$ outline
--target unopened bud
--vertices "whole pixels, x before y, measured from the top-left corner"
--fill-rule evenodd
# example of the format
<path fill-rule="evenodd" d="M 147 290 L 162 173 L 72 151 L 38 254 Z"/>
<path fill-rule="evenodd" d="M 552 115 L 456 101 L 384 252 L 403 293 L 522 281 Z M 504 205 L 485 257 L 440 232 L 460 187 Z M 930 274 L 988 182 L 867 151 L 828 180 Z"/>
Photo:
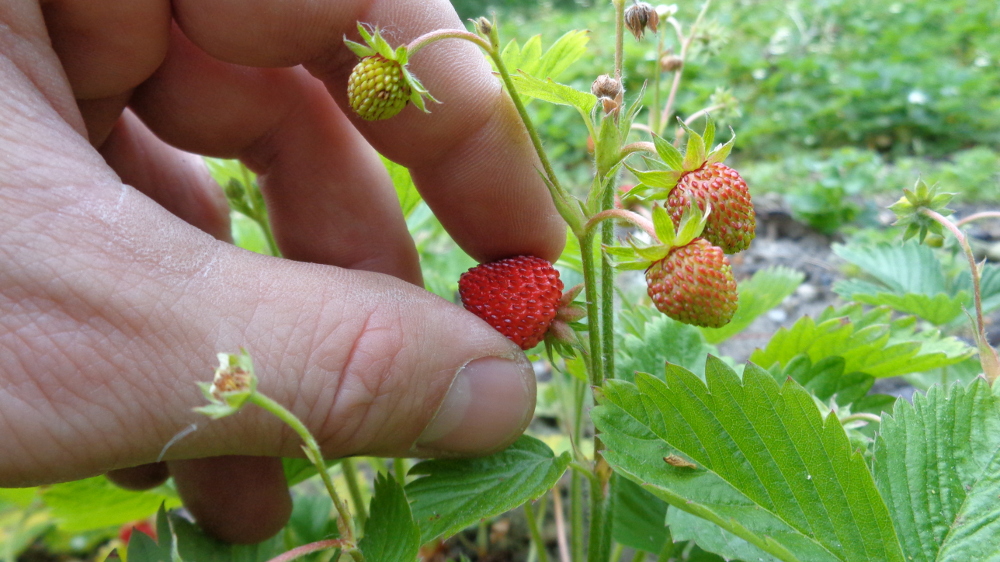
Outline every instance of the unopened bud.
<path fill-rule="evenodd" d="M 479 35 L 485 38 L 489 38 L 493 28 L 493 24 L 488 18 L 484 17 L 479 17 L 481 18 L 471 20 L 476 31 Z"/>
<path fill-rule="evenodd" d="M 600 76 L 593 82 L 591 90 L 594 95 L 600 98 L 603 97 L 614 99 L 623 93 L 623 88 L 620 81 L 606 74 Z"/>
<path fill-rule="evenodd" d="M 676 55 L 671 54 L 663 56 L 660 60 L 661 69 L 666 72 L 674 72 L 678 71 L 683 67 L 684 63 L 683 59 Z"/>
<path fill-rule="evenodd" d="M 624 19 L 625 25 L 638 41 L 643 37 L 647 27 L 656 34 L 659 21 L 659 16 L 654 8 L 649 4 L 645 2 L 638 2 L 625 10 Z"/>

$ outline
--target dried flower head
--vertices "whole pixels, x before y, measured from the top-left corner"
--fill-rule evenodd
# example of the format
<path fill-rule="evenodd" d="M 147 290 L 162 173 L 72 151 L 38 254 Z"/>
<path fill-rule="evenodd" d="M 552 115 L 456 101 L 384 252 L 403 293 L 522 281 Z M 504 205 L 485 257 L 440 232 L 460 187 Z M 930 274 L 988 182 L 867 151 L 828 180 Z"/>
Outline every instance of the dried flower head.
<path fill-rule="evenodd" d="M 591 92 L 599 98 L 604 97 L 614 99 L 623 94 L 623 88 L 620 81 L 606 74 L 598 77 L 592 84 Z"/>
<path fill-rule="evenodd" d="M 675 72 L 683 68 L 684 62 L 682 58 L 674 54 L 666 54 L 660 60 L 660 65 L 662 70 L 666 72 Z"/>
<path fill-rule="evenodd" d="M 625 25 L 638 41 L 643 37 L 647 27 L 655 34 L 659 23 L 659 16 L 655 9 L 649 4 L 645 2 L 638 2 L 626 9 L 624 16 Z"/>

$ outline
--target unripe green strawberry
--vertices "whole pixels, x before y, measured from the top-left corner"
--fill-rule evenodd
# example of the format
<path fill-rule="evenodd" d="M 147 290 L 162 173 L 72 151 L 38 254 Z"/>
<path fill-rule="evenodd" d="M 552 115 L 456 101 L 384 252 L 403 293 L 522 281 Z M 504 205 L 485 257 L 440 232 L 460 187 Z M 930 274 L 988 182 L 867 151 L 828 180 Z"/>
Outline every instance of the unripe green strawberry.
<path fill-rule="evenodd" d="M 667 209 L 675 225 L 679 224 L 682 215 L 692 202 L 697 202 L 702 211 L 706 211 L 706 203 L 711 207 L 702 236 L 710 243 L 719 247 L 726 253 L 731 254 L 742 251 L 748 248 L 755 235 L 755 214 L 747 184 L 735 170 L 721 163 L 708 163 L 700 168 L 682 175 L 667 199 Z"/>
<path fill-rule="evenodd" d="M 563 286 L 558 273 L 548 261 L 534 256 L 518 256 L 476 266 L 462 275 L 459 281 L 459 291 L 464 307 L 480 317 L 523 349 L 531 349 L 543 340 L 559 309 Z"/>
<path fill-rule="evenodd" d="M 647 291 L 657 309 L 673 319 L 692 325 L 716 328 L 728 323 L 736 311 L 738 302 L 737 288 L 729 262 L 722 250 L 704 239 L 698 238 L 686 245 L 675 248 L 664 258 L 653 263 L 646 271 Z"/>
<path fill-rule="evenodd" d="M 355 67 L 349 77 L 348 88 L 348 100 L 353 110 L 364 120 L 378 120 L 391 118 L 401 111 L 410 99 L 411 89 L 404 75 L 402 67 L 397 61 L 388 59 L 378 54 L 364 57 Z"/>

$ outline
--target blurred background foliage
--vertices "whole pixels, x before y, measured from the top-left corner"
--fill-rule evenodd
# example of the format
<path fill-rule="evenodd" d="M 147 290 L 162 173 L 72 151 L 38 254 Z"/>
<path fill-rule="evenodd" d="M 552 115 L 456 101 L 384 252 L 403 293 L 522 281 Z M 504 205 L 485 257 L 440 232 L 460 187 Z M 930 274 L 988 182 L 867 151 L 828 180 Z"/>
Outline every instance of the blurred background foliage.
<path fill-rule="evenodd" d="M 959 203 L 994 201 L 1000 198 L 1000 39 L 1000 2 L 975 0 L 911 0 L 903 2 L 860 0 L 717 0 L 712 4 L 684 73 L 678 109 L 685 116 L 713 104 L 713 95 L 732 95 L 737 101 L 734 109 L 712 114 L 739 133 L 734 158 L 754 192 L 782 192 L 797 218 L 828 234 L 845 223 L 867 217 L 860 196 L 897 192 L 920 176 L 958 193 Z M 586 27 L 597 30 L 613 30 L 611 2 L 604 0 L 504 0 L 452 0 L 464 19 L 498 12 L 502 38 L 523 40 L 540 33 L 546 46 L 565 31 Z M 590 179 L 586 132 L 572 110 L 544 104 L 531 104 L 553 157 L 568 178 L 579 185 Z M 646 82 L 645 103 L 651 103 L 658 39 L 652 35 L 640 42 L 626 36 L 626 89 L 634 96 Z M 584 90 L 596 76 L 612 70 L 613 37 L 603 31 L 592 36 L 587 55 L 559 79 Z M 676 17 L 685 26 L 695 19 L 702 2 L 679 2 Z M 659 28 L 664 47 L 679 50 L 674 33 L 666 24 Z M 841 201 L 845 207 L 819 217 L 819 211 Z M 665 75 L 660 88 L 667 90 L 670 77 Z"/>

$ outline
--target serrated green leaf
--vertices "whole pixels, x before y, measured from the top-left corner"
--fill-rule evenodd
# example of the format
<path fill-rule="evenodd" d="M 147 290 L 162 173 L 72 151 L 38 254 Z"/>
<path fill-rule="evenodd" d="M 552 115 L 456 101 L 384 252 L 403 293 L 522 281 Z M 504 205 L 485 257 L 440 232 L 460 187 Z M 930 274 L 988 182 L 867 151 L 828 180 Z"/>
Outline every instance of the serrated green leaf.
<path fill-rule="evenodd" d="M 374 494 L 371 501 L 368 520 L 365 525 L 365 533 L 359 544 L 359 548 L 364 555 L 366 562 L 411 562 L 416 560 L 421 543 L 421 532 L 414 521 L 409 503 L 403 489 L 391 475 L 378 473 L 374 482 Z"/>
<path fill-rule="evenodd" d="M 1000 493 L 1000 402 L 983 379 L 978 379 L 968 386 L 933 387 L 924 395 L 915 395 L 912 403 L 898 400 L 891 416 L 884 416 L 875 448 L 874 474 L 880 490 L 892 512 L 907 559 L 917 561 L 975 561 L 1000 559 L 1000 502 L 996 501 Z"/>
<path fill-rule="evenodd" d="M 619 478 L 613 490 L 615 497 L 613 503 L 614 512 L 612 537 L 617 542 L 632 548 L 658 554 L 671 537 L 671 531 L 666 527 L 667 503 L 627 478 Z"/>
<path fill-rule="evenodd" d="M 749 360 L 768 369 L 777 364 L 784 366 L 799 354 L 806 354 L 814 363 L 830 357 L 843 357 L 845 361 L 845 372 L 863 372 L 878 378 L 888 377 L 929 370 L 960 362 L 971 354 L 970 348 L 954 338 L 944 338 L 936 331 L 914 332 L 912 321 L 899 320 L 886 323 L 888 308 L 875 309 L 862 316 L 853 317 L 831 308 L 815 320 L 804 316 L 790 328 L 782 328 L 774 335 L 765 348 L 754 351 Z"/>
<path fill-rule="evenodd" d="M 605 458 L 619 471 L 676 507 L 708 520 L 779 559 L 808 561 L 843 560 L 903 561 L 903 557 L 888 513 L 861 454 L 853 452 L 843 429 L 834 415 L 822 418 L 810 394 L 792 381 L 779 387 L 769 373 L 750 363 L 745 367 L 742 381 L 731 369 L 713 357 L 706 367 L 706 385 L 691 373 L 677 367 L 668 368 L 665 381 L 646 375 L 637 375 L 635 385 L 622 381 L 607 381 L 616 389 L 603 394 L 592 415 L 607 447 Z M 678 451 L 698 464 L 696 469 L 677 467 L 658 461 Z"/>
<path fill-rule="evenodd" d="M 422 476 L 406 485 L 406 495 L 411 499 L 414 518 L 420 528 L 422 543 L 440 536 L 450 536 L 483 519 L 505 512 L 528 501 L 539 498 L 551 488 L 563 473 L 571 460 L 568 452 L 556 458 L 550 448 L 542 442 L 529 436 L 523 436 L 506 450 L 487 457 L 471 459 L 423 461 L 412 468 L 408 474 Z"/>
<path fill-rule="evenodd" d="M 886 292 L 876 285 L 863 281 L 853 279 L 836 281 L 832 289 L 843 298 L 874 306 L 888 306 L 900 312 L 918 316 L 936 325 L 944 325 L 958 317 L 963 312 L 963 305 L 968 299 L 968 293 L 962 292 L 954 296 L 943 293 L 931 295 L 912 293 L 901 293 Z"/>
<path fill-rule="evenodd" d="M 885 243 L 870 245 L 851 244 L 847 245 L 834 244 L 832 248 L 835 254 L 861 268 L 877 282 L 893 292 L 933 295 L 940 293 L 950 293 L 944 274 L 942 265 L 932 249 L 911 241 L 898 246 Z"/>
<path fill-rule="evenodd" d="M 562 36 L 541 56 L 538 66 L 530 73 L 538 77 L 554 79 L 560 75 L 582 56 L 586 53 L 586 48 L 589 41 L 589 30 L 574 30 L 566 33 Z"/>
<path fill-rule="evenodd" d="M 650 373 L 661 376 L 667 363 L 680 365 L 696 373 L 703 373 L 705 362 L 709 353 L 713 353 L 715 348 L 707 344 L 697 328 L 676 321 L 655 311 L 647 320 L 638 320 L 642 325 L 642 334 L 623 333 L 620 337 L 616 352 L 616 364 L 617 377 L 624 380 L 634 380 L 636 372 Z M 634 313 L 624 312 L 622 316 L 635 317 Z"/>
<path fill-rule="evenodd" d="M 138 492 L 121 489 L 102 476 L 52 485 L 41 492 L 41 497 L 59 523 L 61 529 L 68 532 L 79 532 L 115 526 L 151 517 L 163 503 L 169 508 L 179 506 L 180 502 L 177 498 L 165 495 L 152 490 Z"/>
<path fill-rule="evenodd" d="M 874 376 L 859 372 L 844 373 L 845 360 L 841 356 L 828 357 L 814 364 L 807 355 L 800 355 L 790 360 L 783 370 L 777 369 L 774 377 L 780 382 L 786 378 L 790 377 L 809 391 L 818 399 L 825 402 L 836 397 L 836 403 L 841 406 L 849 405 L 865 396 L 874 383 Z"/>
<path fill-rule="evenodd" d="M 717 344 L 744 330 L 758 317 L 779 305 L 801 285 L 805 276 L 800 272 L 780 266 L 758 270 L 750 279 L 739 283 L 738 288 L 738 307 L 730 323 L 720 328 L 700 328 L 707 342 Z"/>

